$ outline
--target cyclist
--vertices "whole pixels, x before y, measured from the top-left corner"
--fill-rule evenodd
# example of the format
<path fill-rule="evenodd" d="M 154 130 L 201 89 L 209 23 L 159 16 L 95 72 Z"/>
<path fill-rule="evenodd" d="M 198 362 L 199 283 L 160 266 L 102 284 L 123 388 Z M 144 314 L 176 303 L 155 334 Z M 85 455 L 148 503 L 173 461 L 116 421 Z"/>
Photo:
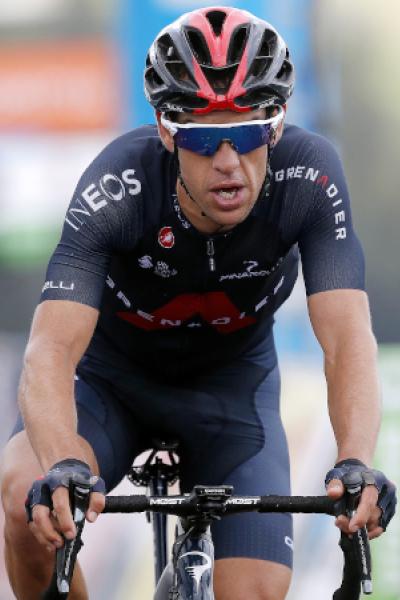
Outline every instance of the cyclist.
<path fill-rule="evenodd" d="M 371 538 L 381 534 L 394 512 L 395 490 L 382 473 L 370 470 L 379 424 L 379 400 L 375 345 L 365 291 L 362 249 L 353 229 L 345 179 L 335 150 L 326 139 L 284 122 L 286 104 L 294 88 L 294 69 L 285 43 L 273 27 L 245 11 L 225 7 L 194 10 L 164 29 L 154 41 L 145 64 L 145 93 L 156 112 L 157 126 L 144 126 L 114 140 L 84 172 L 68 209 L 60 242 L 51 259 L 26 352 L 19 397 L 22 416 L 4 453 L 2 483 L 8 575 L 17 598 L 37 599 L 49 580 L 54 549 L 75 535 L 66 490 L 72 477 L 86 479 L 94 485 L 87 520 L 94 521 L 104 505 L 103 489 L 111 490 L 123 477 L 135 456 L 150 445 L 153 436 L 172 436 L 180 440 L 182 489 L 188 492 L 195 483 L 232 484 L 238 494 L 289 493 L 289 463 L 285 437 L 279 414 L 279 375 L 272 331 L 274 313 L 293 290 L 301 254 L 311 322 L 325 355 L 330 415 L 338 447 L 337 464 L 327 477 L 328 494 L 337 499 L 343 494 L 342 475 L 353 470 L 363 473 L 365 483 L 359 508 L 350 522 L 341 516 L 336 524 L 348 534 L 366 524 Z M 224 520 L 214 526 L 216 552 L 215 587 L 217 600 L 282 600 L 287 593 L 292 563 L 292 525 L 289 515 L 245 515 Z M 79 568 L 73 581 L 73 599 L 88 598 Z M 28 489 L 28 528 L 23 504 Z"/>

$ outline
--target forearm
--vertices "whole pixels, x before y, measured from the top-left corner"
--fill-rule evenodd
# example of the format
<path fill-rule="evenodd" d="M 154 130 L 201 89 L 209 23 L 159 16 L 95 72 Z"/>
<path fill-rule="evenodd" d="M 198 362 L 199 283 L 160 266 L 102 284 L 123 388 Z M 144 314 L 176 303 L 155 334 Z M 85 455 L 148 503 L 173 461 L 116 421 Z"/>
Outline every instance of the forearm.
<path fill-rule="evenodd" d="M 45 472 L 55 463 L 68 457 L 73 457 L 87 462 L 88 459 L 77 434 L 77 421 L 74 396 L 74 381 L 75 365 L 63 348 L 54 345 L 45 349 L 36 348 L 27 352 L 19 389 L 19 403 L 28 437 L 42 467 Z"/>
<path fill-rule="evenodd" d="M 325 357 L 325 371 L 327 380 L 329 412 L 338 448 L 337 460 L 342 460 L 350 457 L 357 458 L 370 465 L 372 461 L 377 439 L 380 423 L 381 406 L 377 367 L 377 353 L 375 339 L 370 331 L 346 336 L 342 343 L 337 345 L 337 350 L 334 356 Z"/>

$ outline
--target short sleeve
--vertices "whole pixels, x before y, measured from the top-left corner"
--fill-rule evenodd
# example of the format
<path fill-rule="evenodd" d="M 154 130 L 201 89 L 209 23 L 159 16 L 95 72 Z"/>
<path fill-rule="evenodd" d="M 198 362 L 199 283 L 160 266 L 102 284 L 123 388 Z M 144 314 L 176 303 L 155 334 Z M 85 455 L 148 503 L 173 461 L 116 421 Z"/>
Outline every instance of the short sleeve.
<path fill-rule="evenodd" d="M 365 270 L 363 250 L 354 230 L 352 219 L 348 189 L 340 159 L 333 145 L 321 136 L 313 136 L 308 151 L 308 164 L 313 166 L 308 168 L 307 175 L 312 197 L 299 237 L 299 246 L 307 295 L 334 289 L 365 289 Z"/>
<path fill-rule="evenodd" d="M 100 308 L 110 262 L 115 253 L 134 246 L 138 238 L 141 219 L 140 206 L 141 183 L 137 173 L 125 151 L 118 152 L 118 145 L 115 141 L 97 157 L 81 177 L 66 213 L 61 238 L 49 262 L 45 281 L 42 291 L 41 300 L 69 300 Z"/>

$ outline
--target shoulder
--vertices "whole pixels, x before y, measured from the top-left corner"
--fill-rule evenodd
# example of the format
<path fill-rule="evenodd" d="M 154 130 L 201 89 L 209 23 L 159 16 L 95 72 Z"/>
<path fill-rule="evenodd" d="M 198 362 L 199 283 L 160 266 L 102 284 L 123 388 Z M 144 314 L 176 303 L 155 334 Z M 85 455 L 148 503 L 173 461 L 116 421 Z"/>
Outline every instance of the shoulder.
<path fill-rule="evenodd" d="M 103 149 L 82 174 L 77 185 L 66 215 L 66 223 L 76 233 L 87 228 L 98 229 L 101 236 L 106 230 L 115 242 L 118 237 L 122 237 L 121 227 L 131 227 L 132 223 L 137 223 L 136 235 L 143 220 L 144 212 L 157 214 L 162 204 L 164 191 L 169 188 L 170 175 L 173 165 L 173 156 L 163 147 L 155 126 L 146 126 L 131 131 L 115 139 Z"/>
<path fill-rule="evenodd" d="M 294 125 L 289 124 L 285 126 L 283 135 L 273 152 L 271 159 L 271 169 L 275 171 L 296 165 L 309 167 L 327 165 L 332 161 L 337 162 L 339 158 L 338 152 L 334 144 L 324 136 Z"/>
<path fill-rule="evenodd" d="M 286 190 L 286 183 L 292 190 L 295 185 L 297 190 L 304 190 L 308 194 L 311 188 L 322 190 L 329 190 L 333 184 L 333 189 L 342 189 L 346 193 L 346 184 L 343 166 L 338 152 L 333 143 L 323 136 L 292 125 L 285 126 L 284 134 L 271 155 L 271 167 L 274 182 L 284 184 Z"/>
<path fill-rule="evenodd" d="M 94 159 L 85 170 L 80 178 L 74 195 L 79 203 L 83 197 L 84 202 L 95 210 L 107 205 L 112 201 L 119 201 L 130 196 L 145 197 L 147 192 L 152 196 L 168 184 L 168 177 L 173 165 L 173 156 L 163 146 L 157 130 L 156 126 L 144 126 L 128 132 L 111 141 Z"/>
<path fill-rule="evenodd" d="M 123 166 L 134 163 L 143 168 L 151 164 L 158 159 L 162 160 L 166 156 L 167 152 L 163 146 L 156 127 L 151 125 L 146 125 L 130 131 L 116 138 L 107 145 L 96 157 L 92 162 L 88 169 L 93 168 L 94 165 L 102 168 L 112 166 Z"/>

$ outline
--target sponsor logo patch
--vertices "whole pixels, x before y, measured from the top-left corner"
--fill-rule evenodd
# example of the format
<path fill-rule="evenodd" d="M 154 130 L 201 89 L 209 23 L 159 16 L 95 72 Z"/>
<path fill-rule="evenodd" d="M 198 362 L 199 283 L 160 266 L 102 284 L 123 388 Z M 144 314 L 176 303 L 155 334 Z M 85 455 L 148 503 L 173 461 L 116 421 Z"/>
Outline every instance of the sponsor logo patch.
<path fill-rule="evenodd" d="M 289 536 L 285 536 L 284 542 L 293 552 L 294 548 L 294 544 L 293 540 Z"/>
<path fill-rule="evenodd" d="M 284 259 L 284 256 L 278 259 L 277 263 L 268 269 L 259 269 L 258 261 L 252 260 L 247 260 L 243 261 L 244 271 L 237 273 L 224 274 L 220 276 L 219 281 L 221 282 L 227 280 L 240 280 L 246 278 L 262 277 L 266 277 L 270 275 L 280 266 Z"/>
<path fill-rule="evenodd" d="M 56 282 L 52 281 L 46 281 L 42 289 L 42 293 L 50 289 L 50 290 L 59 289 L 57 290 L 73 291 L 75 286 L 74 282 L 70 283 L 66 283 L 63 281 Z"/>
<path fill-rule="evenodd" d="M 139 266 L 144 269 L 149 269 L 153 268 L 153 262 L 152 257 L 148 255 L 144 255 L 144 256 L 138 259 Z"/>
<path fill-rule="evenodd" d="M 308 180 L 321 187 L 325 192 L 327 201 L 330 202 L 332 207 L 335 211 L 333 216 L 335 225 L 334 232 L 336 241 L 341 240 L 345 240 L 347 236 L 346 217 L 346 213 L 343 207 L 343 200 L 340 196 L 339 190 L 333 181 L 332 183 L 327 175 L 322 173 L 318 169 L 311 167 L 307 167 L 303 165 L 298 165 L 277 171 L 273 174 L 276 182 L 282 182 L 291 180 L 302 179 Z"/>
<path fill-rule="evenodd" d="M 154 273 L 159 276 L 163 278 L 167 278 L 175 276 L 177 274 L 177 270 L 175 269 L 171 269 L 168 264 L 163 261 L 157 261 L 156 265 L 154 269 Z"/>
<path fill-rule="evenodd" d="M 158 241 L 161 247 L 166 248 L 171 248 L 174 246 L 175 242 L 175 238 L 171 227 L 170 226 L 166 226 L 161 228 L 158 234 Z"/>
<path fill-rule="evenodd" d="M 81 228 L 93 215 L 102 210 L 110 204 L 119 202 L 125 198 L 138 196 L 141 192 L 142 187 L 140 181 L 135 176 L 135 169 L 127 169 L 117 175 L 114 173 L 105 173 L 98 181 L 87 186 L 78 197 L 74 198 L 69 209 L 68 209 L 65 221 L 74 231 L 78 232 Z"/>
<path fill-rule="evenodd" d="M 185 557 L 199 557 L 207 562 L 200 564 L 193 564 L 185 568 L 191 578 L 195 581 L 196 585 L 196 592 L 198 592 L 201 580 L 205 572 L 211 570 L 212 564 L 210 557 L 206 553 L 195 551 L 191 551 L 193 552 L 188 552 L 182 555 L 180 558 L 181 559 Z"/>
<path fill-rule="evenodd" d="M 170 267 L 166 262 L 162 261 L 157 261 L 154 266 L 152 257 L 148 255 L 144 255 L 144 256 L 138 259 L 139 266 L 144 269 L 148 270 L 153 269 L 154 274 L 160 277 L 164 278 L 168 278 L 177 275 L 178 271 L 175 269 Z"/>

